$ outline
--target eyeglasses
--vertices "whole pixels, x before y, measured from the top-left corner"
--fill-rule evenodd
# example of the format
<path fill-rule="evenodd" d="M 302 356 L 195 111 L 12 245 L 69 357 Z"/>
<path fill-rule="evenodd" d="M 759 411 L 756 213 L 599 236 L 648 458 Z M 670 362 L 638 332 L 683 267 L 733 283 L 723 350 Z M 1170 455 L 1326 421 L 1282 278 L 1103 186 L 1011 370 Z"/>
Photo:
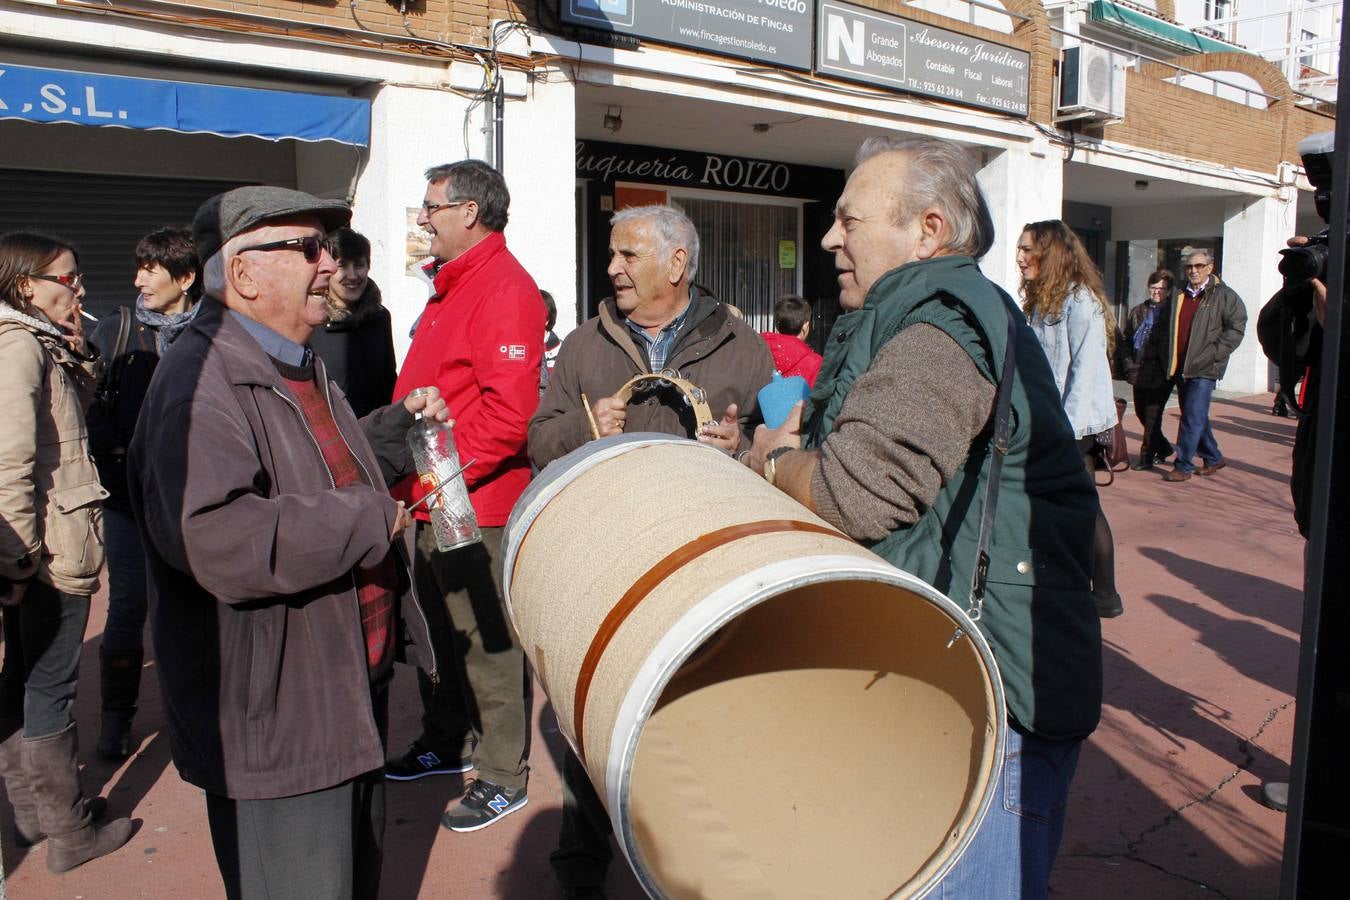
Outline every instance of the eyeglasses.
<path fill-rule="evenodd" d="M 465 199 L 436 204 L 423 201 L 421 205 L 422 210 L 429 216 L 435 212 L 443 209 L 454 208 L 465 204 L 472 201 Z"/>
<path fill-rule="evenodd" d="M 1147 288 L 1150 293 L 1164 293 L 1166 289 L 1164 285 L 1152 285 Z"/>
<path fill-rule="evenodd" d="M 307 236 L 298 238 L 272 242 L 241 248 L 238 252 L 258 251 L 297 250 L 301 251 L 306 262 L 315 263 L 319 261 L 324 247 L 320 238 L 316 236 Z"/>
<path fill-rule="evenodd" d="M 1183 268 L 1187 270 L 1202 269 L 1208 267 L 1211 263 L 1202 263 L 1200 264 L 1185 264 Z"/>
<path fill-rule="evenodd" d="M 72 291 L 78 290 L 82 283 L 83 273 L 75 273 L 54 275 L 38 274 L 32 274 L 27 277 L 48 281 L 59 284 Z"/>

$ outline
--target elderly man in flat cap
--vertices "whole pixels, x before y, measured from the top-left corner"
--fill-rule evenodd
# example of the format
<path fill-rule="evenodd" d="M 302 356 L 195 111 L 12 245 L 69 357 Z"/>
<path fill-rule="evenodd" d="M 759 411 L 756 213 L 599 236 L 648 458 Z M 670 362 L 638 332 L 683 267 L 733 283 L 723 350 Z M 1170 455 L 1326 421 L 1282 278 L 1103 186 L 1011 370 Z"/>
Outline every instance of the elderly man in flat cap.
<path fill-rule="evenodd" d="M 174 762 L 185 780 L 204 789 L 212 839 L 228 897 L 371 898 L 378 894 L 382 849 L 387 693 L 395 652 L 431 646 L 411 587 L 409 514 L 385 489 L 411 466 L 403 443 L 416 411 L 445 420 L 444 402 L 409 398 L 359 420 L 306 344 L 312 330 L 324 323 L 328 282 L 337 269 L 321 238 L 351 216 L 345 204 L 281 188 L 245 186 L 210 199 L 195 216 L 194 239 L 204 267 L 204 307 L 156 369 L 129 452 L 129 492 L 147 552 L 153 637 Z M 414 661 L 437 677 L 429 651 Z"/>

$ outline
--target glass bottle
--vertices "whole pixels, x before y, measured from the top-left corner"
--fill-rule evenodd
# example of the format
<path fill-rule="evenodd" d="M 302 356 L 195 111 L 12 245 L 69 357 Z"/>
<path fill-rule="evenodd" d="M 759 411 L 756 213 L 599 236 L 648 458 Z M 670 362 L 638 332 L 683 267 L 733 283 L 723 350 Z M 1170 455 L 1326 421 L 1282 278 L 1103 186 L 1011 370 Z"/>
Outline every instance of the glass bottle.
<path fill-rule="evenodd" d="M 481 534 L 469 499 L 467 486 L 462 473 L 457 474 L 460 464 L 451 427 L 435 420 L 424 418 L 419 411 L 407 435 L 407 442 L 424 492 L 430 491 L 447 479 L 451 482 L 426 504 L 438 547 L 443 552 L 481 541 Z M 416 389 L 414 394 L 426 389 Z"/>

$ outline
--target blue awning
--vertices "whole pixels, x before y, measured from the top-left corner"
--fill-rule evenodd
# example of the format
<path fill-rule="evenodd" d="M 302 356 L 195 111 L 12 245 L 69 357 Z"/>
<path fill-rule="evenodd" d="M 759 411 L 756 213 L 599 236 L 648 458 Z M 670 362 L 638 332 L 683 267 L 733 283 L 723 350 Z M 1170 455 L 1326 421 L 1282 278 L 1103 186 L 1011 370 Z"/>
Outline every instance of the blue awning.
<path fill-rule="evenodd" d="M 10 65 L 0 62 L 0 118 L 49 123 L 53 122 L 212 134 L 227 137 L 250 136 L 270 140 L 332 141 L 359 146 L 368 146 L 370 130 L 370 101 L 358 98 L 107 75 Z"/>

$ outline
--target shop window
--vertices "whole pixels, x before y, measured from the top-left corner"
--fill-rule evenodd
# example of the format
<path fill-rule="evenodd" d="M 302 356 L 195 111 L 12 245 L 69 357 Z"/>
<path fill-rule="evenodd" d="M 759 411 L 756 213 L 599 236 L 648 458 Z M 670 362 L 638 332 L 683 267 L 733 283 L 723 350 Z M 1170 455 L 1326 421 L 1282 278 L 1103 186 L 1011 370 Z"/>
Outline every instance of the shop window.
<path fill-rule="evenodd" d="M 1204 17 L 1206 21 L 1214 21 L 1228 18 L 1235 15 L 1235 10 L 1233 0 L 1205 0 L 1204 7 Z"/>
<path fill-rule="evenodd" d="M 800 210 L 796 207 L 685 197 L 675 194 L 670 201 L 684 210 L 694 223 L 701 240 L 700 262 L 694 281 L 722 301 L 734 304 L 742 310 L 748 323 L 758 331 L 772 330 L 772 307 L 778 296 L 799 293 Z"/>
<path fill-rule="evenodd" d="M 1310 69 L 1315 68 L 1315 58 L 1313 54 L 1313 46 L 1317 40 L 1317 34 L 1305 29 L 1301 30 L 1300 41 L 1301 45 L 1299 49 L 1300 53 L 1298 60 L 1300 66 L 1306 69 Z"/>

